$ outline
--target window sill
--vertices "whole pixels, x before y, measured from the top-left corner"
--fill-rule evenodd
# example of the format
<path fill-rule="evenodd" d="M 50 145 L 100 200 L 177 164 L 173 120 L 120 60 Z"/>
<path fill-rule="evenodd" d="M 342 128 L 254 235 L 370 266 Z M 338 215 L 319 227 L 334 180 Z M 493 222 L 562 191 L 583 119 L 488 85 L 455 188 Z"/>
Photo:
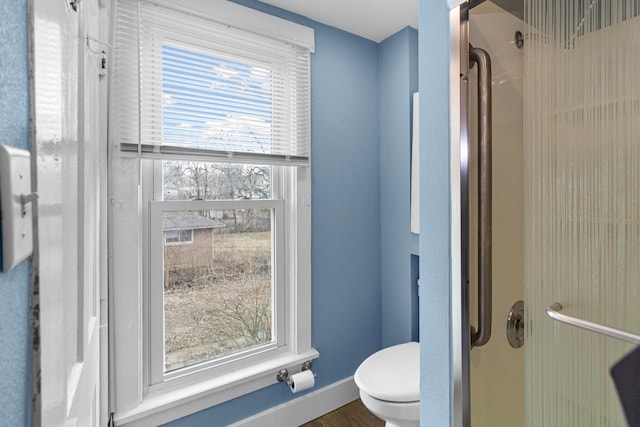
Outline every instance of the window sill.
<path fill-rule="evenodd" d="M 294 373 L 300 370 L 301 365 L 304 361 L 316 359 L 320 354 L 314 348 L 301 354 L 287 354 L 276 357 L 269 361 L 232 372 L 175 390 L 165 391 L 145 395 L 141 403 L 136 408 L 115 414 L 116 425 L 130 427 L 154 425 L 160 425 L 194 413 L 232 399 L 252 392 L 276 383 L 276 374 L 281 369 L 288 369 Z"/>

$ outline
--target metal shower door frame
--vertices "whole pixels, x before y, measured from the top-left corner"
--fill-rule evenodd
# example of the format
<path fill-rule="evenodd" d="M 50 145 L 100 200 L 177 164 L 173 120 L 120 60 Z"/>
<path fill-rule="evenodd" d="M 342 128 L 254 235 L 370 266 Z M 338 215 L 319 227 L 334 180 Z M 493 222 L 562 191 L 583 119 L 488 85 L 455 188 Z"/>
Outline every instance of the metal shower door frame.
<path fill-rule="evenodd" d="M 452 365 L 453 393 L 453 426 L 467 427 L 471 426 L 470 415 L 470 352 L 473 345 L 479 346 L 488 342 L 491 332 L 491 167 L 490 141 L 491 137 L 490 92 L 489 88 L 488 108 L 484 106 L 483 116 L 489 113 L 489 120 L 482 120 L 487 125 L 489 152 L 481 154 L 481 163 L 488 159 L 488 166 L 482 174 L 488 175 L 488 179 L 479 178 L 487 184 L 480 191 L 482 198 L 487 200 L 479 206 L 481 221 L 480 249 L 481 257 L 479 263 L 483 270 L 480 274 L 478 334 L 471 326 L 469 313 L 470 307 L 469 287 L 470 279 L 470 264 L 469 259 L 470 249 L 469 156 L 470 151 L 469 124 L 469 89 L 470 52 L 469 35 L 469 10 L 482 1 L 464 3 L 452 11 L 450 24 L 452 40 L 451 83 L 451 169 L 452 228 L 451 243 L 452 280 L 451 301 L 453 357 Z M 476 59 L 476 63 L 480 70 L 480 62 Z M 487 149 L 484 141 L 482 150 Z"/>
<path fill-rule="evenodd" d="M 459 94 L 460 133 L 459 142 L 460 147 L 459 168 L 460 189 L 458 197 L 460 198 L 460 270 L 460 314 L 461 320 L 459 333 L 461 342 L 462 376 L 463 386 L 461 414 L 462 427 L 467 427 L 471 426 L 470 387 L 470 361 L 471 341 L 469 273 L 469 257 L 470 249 L 469 226 L 470 214 L 469 191 L 469 160 L 470 156 L 469 123 L 469 41 L 469 2 L 461 5 L 460 20 L 460 32 L 459 49 L 460 53 Z"/>
<path fill-rule="evenodd" d="M 468 227 L 469 213 L 468 190 L 468 157 L 469 151 L 468 128 L 468 85 L 466 76 L 469 65 L 468 57 L 469 43 L 468 2 L 451 9 L 450 18 L 451 44 L 450 81 L 450 175 L 451 209 L 451 323 L 452 362 L 451 371 L 453 387 L 452 405 L 453 411 L 452 425 L 456 427 L 470 427 L 470 347 L 469 294 L 467 277 L 468 265 Z"/>

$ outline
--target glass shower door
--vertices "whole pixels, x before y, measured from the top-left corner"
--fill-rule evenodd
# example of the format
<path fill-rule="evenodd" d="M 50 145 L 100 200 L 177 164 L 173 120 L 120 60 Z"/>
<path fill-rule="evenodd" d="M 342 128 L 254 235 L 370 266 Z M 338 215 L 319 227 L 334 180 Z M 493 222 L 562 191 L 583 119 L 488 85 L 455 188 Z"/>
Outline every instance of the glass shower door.
<path fill-rule="evenodd" d="M 514 33 L 525 30 L 522 20 L 490 1 L 486 1 L 469 11 L 469 42 L 476 48 L 481 48 L 489 54 L 491 63 L 492 119 L 492 243 L 492 338 L 482 347 L 474 347 L 470 352 L 470 393 L 471 427 L 523 427 L 524 421 L 524 347 L 519 348 L 507 339 L 505 332 L 506 319 L 515 303 L 524 299 L 523 276 L 523 113 L 523 75 L 524 51 L 514 43 Z M 477 222 L 478 191 L 470 191 L 469 249 L 470 283 L 469 287 L 471 324 L 476 327 L 478 292 L 478 231 Z M 469 74 L 469 188 L 473 190 L 478 187 L 479 152 L 478 148 L 477 79 L 477 66 L 473 66 Z"/>
<path fill-rule="evenodd" d="M 609 0 L 565 1 L 525 0 L 526 41 L 525 56 L 524 220 L 526 329 L 525 374 L 526 424 L 530 426 L 626 426 L 626 421 L 608 369 L 634 346 L 629 343 L 557 322 L 544 314 L 551 304 L 560 303 L 564 314 L 640 334 L 640 157 L 640 13 L 640 0 Z"/>
<path fill-rule="evenodd" d="M 462 357 L 461 372 L 463 395 L 460 423 L 455 425 L 482 427 L 522 426 L 524 422 L 523 373 L 524 349 L 512 347 L 505 333 L 506 318 L 514 304 L 523 298 L 522 234 L 523 230 L 522 173 L 522 76 L 523 52 L 513 44 L 514 32 L 523 30 L 522 21 L 488 0 L 469 9 L 461 8 L 460 71 L 461 124 L 460 140 L 461 275 L 460 328 Z"/>

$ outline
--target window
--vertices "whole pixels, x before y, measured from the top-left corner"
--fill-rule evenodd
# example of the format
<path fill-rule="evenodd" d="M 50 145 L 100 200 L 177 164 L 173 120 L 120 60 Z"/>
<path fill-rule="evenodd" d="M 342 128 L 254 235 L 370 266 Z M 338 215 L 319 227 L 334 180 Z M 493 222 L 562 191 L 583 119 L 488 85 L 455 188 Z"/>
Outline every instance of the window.
<path fill-rule="evenodd" d="M 164 231 L 165 246 L 172 245 L 186 244 L 193 243 L 193 229 L 168 229 Z M 167 224 L 166 219 L 163 225 Z"/>
<path fill-rule="evenodd" d="M 238 209 L 203 211 L 162 211 L 163 224 L 176 213 L 189 213 L 195 217 L 205 218 L 216 217 L 225 224 L 214 229 L 198 229 L 198 240 L 187 251 L 165 244 L 163 258 L 155 263 L 164 278 L 163 296 L 164 342 L 164 373 L 209 361 L 222 360 L 240 352 L 247 352 L 273 344 L 282 333 L 274 331 L 274 295 L 278 295 L 284 291 L 275 283 L 273 263 L 275 242 L 272 220 L 282 214 L 274 208 L 261 209 Z M 279 209 L 281 202 L 265 201 L 262 205 L 271 205 Z M 170 206 L 157 205 L 159 210 Z"/>
<path fill-rule="evenodd" d="M 152 382 L 160 383 L 165 378 L 183 374 L 190 369 L 200 370 L 204 366 L 225 371 L 230 360 L 241 359 L 286 345 L 284 316 L 278 314 L 278 307 L 283 314 L 285 289 L 284 266 L 284 200 L 274 188 L 273 195 L 270 187 L 277 178 L 271 178 L 271 168 L 251 165 L 197 162 L 155 161 L 156 167 L 160 166 L 159 188 L 168 180 L 174 183 L 182 200 L 150 200 L 150 296 L 152 300 L 162 300 L 164 304 L 151 307 L 151 335 L 156 327 L 164 339 L 150 341 Z M 175 229 L 189 240 L 189 246 L 167 241 L 167 229 Z M 257 195 L 263 198 L 250 199 L 247 194 Z M 202 197 L 190 199 L 194 192 Z M 164 232 L 164 245 L 160 238 Z"/>
<path fill-rule="evenodd" d="M 117 425 L 160 424 L 272 384 L 279 368 L 298 368 L 302 361 L 318 357 L 310 341 L 310 274 L 309 55 L 312 50 L 313 34 L 309 29 L 235 5 L 189 0 L 180 3 L 178 11 L 172 3 L 120 0 L 116 18 L 116 49 L 110 110 L 111 180 L 112 313 L 115 413 Z"/>

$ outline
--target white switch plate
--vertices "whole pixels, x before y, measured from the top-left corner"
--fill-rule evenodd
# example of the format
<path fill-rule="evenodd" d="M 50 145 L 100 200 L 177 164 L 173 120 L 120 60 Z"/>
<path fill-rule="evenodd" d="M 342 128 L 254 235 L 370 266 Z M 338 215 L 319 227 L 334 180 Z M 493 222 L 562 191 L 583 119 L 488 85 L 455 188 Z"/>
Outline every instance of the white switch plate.
<path fill-rule="evenodd" d="M 2 222 L 2 270 L 7 271 L 23 261 L 32 254 L 33 248 L 32 203 L 26 203 L 23 210 L 21 196 L 27 196 L 31 194 L 30 155 L 28 151 L 6 146 L 0 144 L 0 218 Z"/>

